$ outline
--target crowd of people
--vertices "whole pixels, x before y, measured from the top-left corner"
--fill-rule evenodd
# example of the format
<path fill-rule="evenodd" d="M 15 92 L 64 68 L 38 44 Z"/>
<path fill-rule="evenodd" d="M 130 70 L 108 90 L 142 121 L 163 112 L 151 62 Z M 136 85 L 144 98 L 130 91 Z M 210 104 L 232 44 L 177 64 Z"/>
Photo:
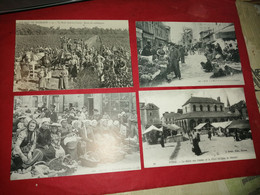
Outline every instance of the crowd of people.
<path fill-rule="evenodd" d="M 54 78 L 58 79 L 55 89 L 91 88 L 100 88 L 104 87 L 108 88 L 117 87 L 128 87 L 132 86 L 132 73 L 129 47 L 128 49 L 118 45 L 107 45 L 103 44 L 101 38 L 97 36 L 92 37 L 90 42 L 85 42 L 81 39 L 73 39 L 63 36 L 60 39 L 61 46 L 55 48 L 38 46 L 19 52 L 18 56 L 16 57 L 14 71 L 15 69 L 15 85 L 22 81 L 27 81 L 32 77 L 36 79 L 38 83 L 38 90 L 42 90 L 51 89 L 51 79 Z"/>
<path fill-rule="evenodd" d="M 140 80 L 144 83 L 158 80 L 165 80 L 169 82 L 176 78 L 182 79 L 180 68 L 180 64 L 185 64 L 185 59 L 187 55 L 194 55 L 196 52 L 200 55 L 204 54 L 207 60 L 206 62 L 201 62 L 201 66 L 205 72 L 211 72 L 213 73 L 212 77 L 218 77 L 232 74 L 241 72 L 238 68 L 232 69 L 232 63 L 235 64 L 240 63 L 240 59 L 237 45 L 236 41 L 223 41 L 219 41 L 201 44 L 196 44 L 187 49 L 184 45 L 179 45 L 170 42 L 165 44 L 160 43 L 158 46 L 152 45 L 149 40 L 142 49 L 139 49 L 138 57 L 139 71 Z M 225 67 L 221 67 L 222 64 Z"/>
<path fill-rule="evenodd" d="M 125 158 L 125 154 L 138 151 L 139 147 L 138 140 L 137 119 L 136 114 L 121 112 L 117 117 L 112 119 L 106 112 L 102 115 L 98 113 L 90 116 L 86 106 L 79 110 L 73 107 L 67 109 L 61 114 L 55 113 L 55 104 L 49 109 L 44 105 L 36 109 L 15 109 L 13 121 L 13 135 L 11 172 L 17 172 L 22 174 L 32 170 L 35 165 L 40 162 L 44 162 L 48 164 L 52 160 L 61 158 L 62 159 L 68 156 L 74 164 L 84 166 L 92 166 L 101 163 L 116 162 Z"/>
<path fill-rule="evenodd" d="M 154 79 L 156 77 L 153 77 L 153 73 L 159 71 L 157 70 L 163 69 L 161 65 L 165 65 L 167 67 L 157 75 L 156 74 L 157 78 L 161 79 L 165 79 L 169 82 L 173 79 L 175 78 L 182 79 L 181 74 L 180 67 L 180 63 L 185 63 L 185 60 L 186 50 L 184 46 L 171 43 L 164 45 L 160 43 L 157 48 L 151 46 L 151 42 L 149 40 L 142 50 L 139 51 L 139 72 L 141 81 L 150 80 Z M 142 67 L 147 65 L 148 62 L 148 66 L 150 66 L 149 63 L 152 64 L 159 65 L 155 70 L 154 72 L 151 72 L 151 67 L 148 68 L 150 69 L 145 69 L 145 67 Z M 145 60 L 147 61 L 146 63 Z"/>
<path fill-rule="evenodd" d="M 237 43 L 233 41 L 229 41 L 231 42 L 227 42 L 224 44 L 226 45 L 221 47 L 219 43 L 214 44 L 212 43 L 206 45 L 204 54 L 207 60 L 206 62 L 201 62 L 201 65 L 205 72 L 212 72 L 214 73 L 213 77 L 218 77 L 227 75 L 231 73 L 227 65 L 223 68 L 220 68 L 220 65 L 226 63 L 230 62 L 231 63 L 239 63 L 240 59 L 238 50 Z"/>

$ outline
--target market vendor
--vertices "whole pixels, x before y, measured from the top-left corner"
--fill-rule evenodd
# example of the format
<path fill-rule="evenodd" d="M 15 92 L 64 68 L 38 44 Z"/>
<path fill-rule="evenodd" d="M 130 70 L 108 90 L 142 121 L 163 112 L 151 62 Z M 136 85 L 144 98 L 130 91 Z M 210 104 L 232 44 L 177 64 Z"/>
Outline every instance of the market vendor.
<path fill-rule="evenodd" d="M 48 161 L 54 158 L 55 158 L 55 151 L 52 145 L 51 144 L 51 138 L 50 123 L 50 119 L 48 118 L 43 118 L 41 122 L 41 127 L 40 125 L 38 136 L 37 134 L 36 148 L 40 149 L 42 151 L 43 155 L 43 159 L 44 161 Z"/>
<path fill-rule="evenodd" d="M 160 42 L 159 47 L 156 52 L 157 55 L 159 60 L 162 60 L 166 54 L 166 53 L 163 48 L 163 44 L 161 43 Z"/>
<path fill-rule="evenodd" d="M 66 156 L 65 155 L 65 151 L 61 145 L 61 134 L 60 129 L 61 125 L 58 123 L 53 123 L 50 125 L 51 135 L 51 144 L 55 151 L 55 157 L 57 158 Z"/>
<path fill-rule="evenodd" d="M 149 41 L 147 41 L 147 43 L 144 47 L 142 52 L 141 55 L 146 56 L 151 56 L 152 55 L 151 48 L 151 42 Z"/>
<path fill-rule="evenodd" d="M 12 155 L 11 170 L 23 169 L 27 168 L 37 162 L 42 160 L 43 156 L 42 152 L 40 150 L 36 149 L 36 131 L 38 126 L 36 120 L 31 120 L 28 124 L 26 128 L 25 128 L 20 131 L 14 144 L 14 147 L 12 151 Z"/>

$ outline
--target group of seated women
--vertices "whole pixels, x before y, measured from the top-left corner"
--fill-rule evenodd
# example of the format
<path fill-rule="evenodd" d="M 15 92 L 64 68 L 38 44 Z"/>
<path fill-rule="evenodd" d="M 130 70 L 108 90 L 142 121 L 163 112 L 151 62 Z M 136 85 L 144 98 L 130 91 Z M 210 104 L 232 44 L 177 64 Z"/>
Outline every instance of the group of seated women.
<path fill-rule="evenodd" d="M 37 162 L 42 161 L 49 162 L 53 159 L 62 157 L 69 155 L 75 162 L 79 162 L 80 157 L 89 152 L 95 152 L 99 158 L 100 161 L 104 160 L 108 160 L 112 153 L 121 149 L 129 129 L 126 124 L 119 122 L 119 120 L 113 120 L 106 118 L 102 118 L 98 120 L 73 120 L 72 122 L 65 118 L 61 118 L 57 123 L 51 122 L 50 118 L 33 119 L 27 116 L 19 116 L 18 119 L 17 128 L 13 136 L 12 156 L 11 171 L 20 171 L 25 170 L 33 165 Z"/>

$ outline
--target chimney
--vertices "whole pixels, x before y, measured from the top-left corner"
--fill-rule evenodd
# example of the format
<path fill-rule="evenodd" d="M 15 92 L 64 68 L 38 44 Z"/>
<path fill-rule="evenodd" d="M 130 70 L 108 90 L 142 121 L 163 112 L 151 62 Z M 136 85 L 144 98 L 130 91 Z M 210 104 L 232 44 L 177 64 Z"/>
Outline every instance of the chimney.
<path fill-rule="evenodd" d="M 220 99 L 220 97 L 217 97 L 217 99 L 220 103 L 221 102 Z"/>

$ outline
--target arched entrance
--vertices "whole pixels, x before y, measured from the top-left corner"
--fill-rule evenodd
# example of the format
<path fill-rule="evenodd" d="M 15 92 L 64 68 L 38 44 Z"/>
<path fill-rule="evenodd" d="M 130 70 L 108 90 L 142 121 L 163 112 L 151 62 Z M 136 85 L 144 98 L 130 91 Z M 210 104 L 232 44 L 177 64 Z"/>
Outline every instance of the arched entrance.
<path fill-rule="evenodd" d="M 195 129 L 193 128 L 196 127 L 196 121 L 193 119 L 190 120 L 190 124 L 189 127 L 190 125 L 190 130 L 191 130 Z"/>

